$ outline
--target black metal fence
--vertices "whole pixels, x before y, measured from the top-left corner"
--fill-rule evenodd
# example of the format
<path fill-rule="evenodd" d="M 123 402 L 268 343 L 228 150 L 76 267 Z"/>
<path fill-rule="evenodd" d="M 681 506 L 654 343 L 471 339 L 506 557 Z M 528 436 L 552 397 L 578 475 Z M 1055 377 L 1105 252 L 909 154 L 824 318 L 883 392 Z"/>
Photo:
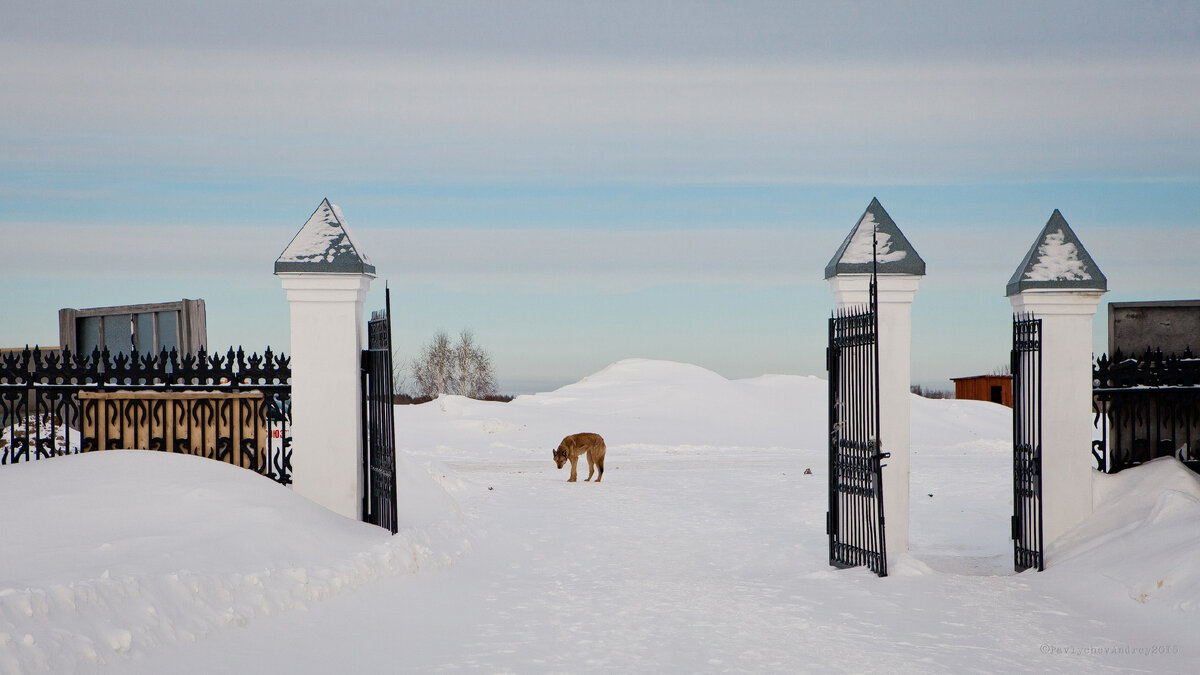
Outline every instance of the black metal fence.
<path fill-rule="evenodd" d="M 393 381 L 391 346 L 390 291 L 386 295 L 386 310 L 375 312 L 368 324 L 368 349 L 362 352 L 363 455 L 364 489 L 362 513 L 364 521 L 381 526 L 394 534 L 398 531 L 396 498 Z"/>
<path fill-rule="evenodd" d="M 841 311 L 829 320 L 829 348 L 827 354 L 827 366 L 829 373 L 829 509 L 827 513 L 830 565 L 845 567 L 864 565 L 880 576 L 887 574 L 881 461 L 890 455 L 881 451 L 879 439 L 878 321 L 872 281 L 871 305 L 856 311 Z"/>
<path fill-rule="evenodd" d="M 286 485 L 291 482 L 291 396 L 289 359 L 268 349 L 261 355 L 230 349 L 224 356 L 205 353 L 180 355 L 174 350 L 152 354 L 95 352 L 75 355 L 67 350 L 27 349 L 0 354 L 0 466 L 101 449 L 140 448 L 204 456 L 249 468 Z"/>
<path fill-rule="evenodd" d="M 1138 356 L 1127 357 L 1118 350 L 1111 357 L 1104 355 L 1093 364 L 1093 405 L 1096 416 L 1095 422 L 1101 433 L 1101 440 L 1093 442 L 1093 454 L 1100 470 L 1111 473 L 1164 456 L 1174 456 L 1194 471 L 1200 472 L 1200 362 L 1189 349 L 1182 354 L 1164 354 L 1160 351 L 1147 351 Z"/>
<path fill-rule="evenodd" d="M 1032 568 L 1044 570 L 1042 491 L 1042 413 L 1041 320 L 1029 315 L 1016 315 L 1013 321 L 1013 345 L 1011 353 L 1011 367 L 1013 378 L 1013 513 L 1011 520 L 1011 537 L 1014 542 L 1014 566 L 1017 572 Z"/>

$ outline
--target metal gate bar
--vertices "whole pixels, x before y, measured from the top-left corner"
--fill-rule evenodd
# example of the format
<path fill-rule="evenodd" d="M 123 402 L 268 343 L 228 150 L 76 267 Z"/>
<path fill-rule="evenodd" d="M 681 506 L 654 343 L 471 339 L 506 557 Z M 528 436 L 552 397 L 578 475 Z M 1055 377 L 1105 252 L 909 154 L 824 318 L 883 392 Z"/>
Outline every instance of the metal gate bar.
<path fill-rule="evenodd" d="M 830 319 L 828 360 L 829 380 L 829 509 L 827 516 L 830 564 L 839 567 L 866 566 L 881 577 L 887 574 L 882 485 L 882 460 L 889 456 L 879 450 L 878 322 L 873 283 L 870 306 L 857 310 L 842 310 Z"/>
<path fill-rule="evenodd" d="M 362 354 L 363 428 L 363 468 L 364 472 L 363 521 L 381 526 L 394 534 L 398 531 L 396 504 L 394 415 L 390 311 L 390 289 L 386 293 L 386 310 L 374 313 L 368 324 L 368 348 Z"/>
<path fill-rule="evenodd" d="M 1017 572 L 1032 568 L 1044 570 L 1042 491 L 1041 329 L 1042 321 L 1030 315 L 1017 314 L 1013 322 L 1013 346 L 1011 354 L 1011 366 L 1013 377 L 1013 504 L 1014 512 L 1011 523 L 1011 536 L 1014 541 L 1014 566 Z"/>

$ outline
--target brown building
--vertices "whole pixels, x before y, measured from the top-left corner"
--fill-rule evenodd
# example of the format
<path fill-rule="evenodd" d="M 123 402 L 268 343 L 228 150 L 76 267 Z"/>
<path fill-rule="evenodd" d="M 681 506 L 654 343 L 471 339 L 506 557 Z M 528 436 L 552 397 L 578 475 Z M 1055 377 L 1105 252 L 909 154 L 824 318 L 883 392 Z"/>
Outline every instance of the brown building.
<path fill-rule="evenodd" d="M 959 399 L 987 401 L 1004 405 L 1011 408 L 1013 404 L 1012 399 L 1012 375 L 980 375 L 967 377 L 951 378 L 955 385 L 955 398 Z"/>

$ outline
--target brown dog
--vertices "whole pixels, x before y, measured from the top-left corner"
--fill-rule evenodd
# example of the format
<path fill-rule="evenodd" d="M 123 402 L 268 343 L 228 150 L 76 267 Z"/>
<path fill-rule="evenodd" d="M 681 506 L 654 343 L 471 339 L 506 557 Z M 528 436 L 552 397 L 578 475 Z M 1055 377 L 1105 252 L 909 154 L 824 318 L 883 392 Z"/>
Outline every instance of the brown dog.
<path fill-rule="evenodd" d="M 579 433 L 565 437 L 553 454 L 554 461 L 560 470 L 569 459 L 571 464 L 571 473 L 568 482 L 575 482 L 577 478 L 577 464 L 580 455 L 586 453 L 589 471 L 589 476 L 584 480 L 590 481 L 594 471 L 598 469 L 598 474 L 595 482 L 600 483 L 604 472 L 604 461 L 606 450 L 604 440 L 600 435 L 593 433 Z"/>

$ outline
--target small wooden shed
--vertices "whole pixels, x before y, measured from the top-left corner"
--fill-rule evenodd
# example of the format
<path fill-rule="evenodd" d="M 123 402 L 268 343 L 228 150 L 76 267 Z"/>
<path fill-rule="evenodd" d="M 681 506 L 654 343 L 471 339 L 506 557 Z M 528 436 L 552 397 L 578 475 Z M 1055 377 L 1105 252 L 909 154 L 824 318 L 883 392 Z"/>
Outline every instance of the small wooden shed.
<path fill-rule="evenodd" d="M 955 398 L 959 399 L 987 401 L 1004 405 L 1011 408 L 1013 404 L 1012 391 L 1012 375 L 979 375 L 970 377 L 951 378 L 955 385 Z"/>

